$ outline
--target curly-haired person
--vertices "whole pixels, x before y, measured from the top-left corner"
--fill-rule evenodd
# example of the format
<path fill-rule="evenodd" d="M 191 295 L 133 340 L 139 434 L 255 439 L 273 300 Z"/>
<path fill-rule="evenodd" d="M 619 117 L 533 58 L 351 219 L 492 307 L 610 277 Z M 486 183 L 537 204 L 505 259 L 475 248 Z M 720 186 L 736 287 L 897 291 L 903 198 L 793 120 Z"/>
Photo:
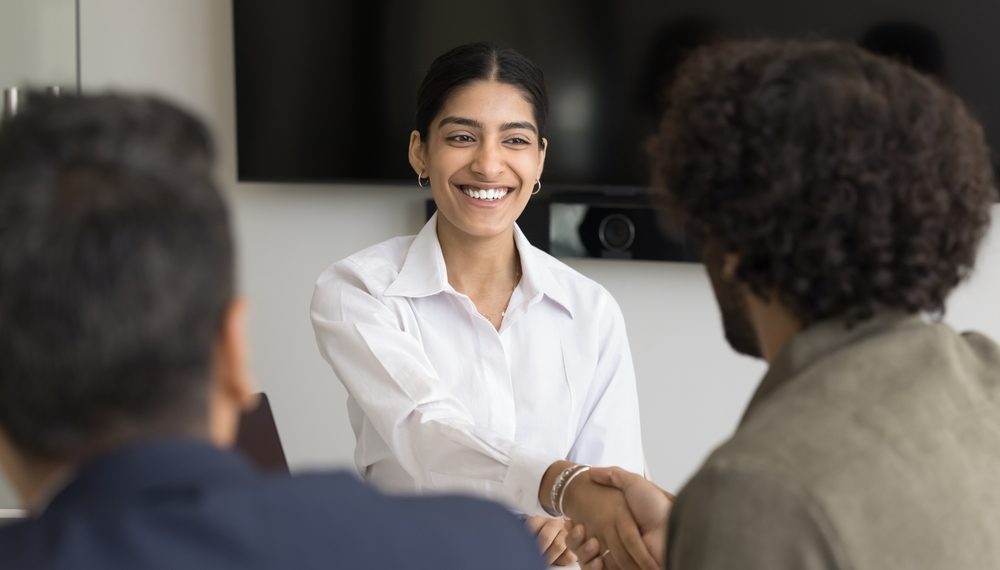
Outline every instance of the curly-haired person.
<path fill-rule="evenodd" d="M 949 292 L 971 271 L 996 191 L 983 132 L 959 99 L 933 80 L 904 66 L 843 43 L 757 41 L 710 47 L 694 54 L 679 71 L 653 152 L 663 214 L 684 223 L 699 240 L 730 343 L 736 351 L 765 358 L 769 367 L 732 438 L 716 450 L 676 498 L 667 531 L 667 568 L 700 569 L 1000 569 L 1000 347 L 979 333 L 958 334 L 940 321 Z M 667 513 L 650 513 L 642 498 L 658 491 L 622 470 L 595 474 L 623 488 L 647 536 L 663 531 Z"/>

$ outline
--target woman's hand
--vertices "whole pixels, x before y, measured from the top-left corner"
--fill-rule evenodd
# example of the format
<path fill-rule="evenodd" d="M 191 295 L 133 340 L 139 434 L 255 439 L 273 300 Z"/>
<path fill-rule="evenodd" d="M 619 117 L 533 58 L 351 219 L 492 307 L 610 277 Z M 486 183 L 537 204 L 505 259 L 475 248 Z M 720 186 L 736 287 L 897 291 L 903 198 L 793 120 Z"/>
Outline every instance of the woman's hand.
<path fill-rule="evenodd" d="M 572 523 L 566 520 L 549 518 L 541 516 L 529 516 L 526 521 L 527 527 L 535 536 L 546 563 L 550 565 L 565 566 L 577 561 L 577 556 L 567 548 L 567 536 L 572 527 Z"/>
<path fill-rule="evenodd" d="M 601 552 L 600 544 L 597 538 L 593 537 L 588 538 L 584 525 L 580 524 L 576 524 L 569 532 L 567 536 L 567 545 L 572 552 L 577 555 L 577 561 L 583 570 L 604 570 L 603 560 L 600 556 Z"/>

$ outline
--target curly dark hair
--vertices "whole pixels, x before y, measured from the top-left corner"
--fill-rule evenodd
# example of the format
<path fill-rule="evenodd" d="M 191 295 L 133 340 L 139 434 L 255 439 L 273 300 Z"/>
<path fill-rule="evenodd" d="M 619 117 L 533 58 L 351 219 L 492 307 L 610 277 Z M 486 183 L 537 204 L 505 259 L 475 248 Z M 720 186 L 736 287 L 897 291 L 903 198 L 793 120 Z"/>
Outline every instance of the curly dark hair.
<path fill-rule="evenodd" d="M 670 106 L 651 149 L 658 183 L 655 195 L 671 221 L 684 223 L 695 238 L 739 255 L 736 277 L 759 296 L 774 295 L 806 324 L 838 316 L 858 323 L 884 308 L 943 315 L 946 296 L 971 271 L 979 244 L 988 227 L 995 190 L 988 148 L 981 128 L 958 98 L 934 81 L 905 66 L 844 43 L 760 40 L 724 43 L 698 50 L 683 64 L 669 93 Z"/>

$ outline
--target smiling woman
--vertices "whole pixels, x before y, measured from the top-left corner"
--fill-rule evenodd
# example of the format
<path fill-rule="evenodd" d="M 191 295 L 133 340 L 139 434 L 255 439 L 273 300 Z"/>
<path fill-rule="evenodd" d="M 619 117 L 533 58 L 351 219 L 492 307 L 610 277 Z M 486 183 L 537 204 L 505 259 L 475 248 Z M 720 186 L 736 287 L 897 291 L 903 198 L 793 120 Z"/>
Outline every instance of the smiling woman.
<path fill-rule="evenodd" d="M 540 183 L 545 155 L 545 140 L 540 136 L 531 102 L 522 88 L 491 78 L 474 81 L 454 90 L 424 134 L 422 129 L 412 131 L 410 145 L 410 163 L 421 178 L 429 178 L 431 190 L 439 210 L 438 237 L 443 242 L 453 242 L 456 248 L 465 242 L 501 238 L 513 254 L 514 244 L 511 235 L 514 223 L 526 206 L 532 191 Z M 514 265 L 507 263 L 508 279 L 516 274 Z M 508 254 L 509 261 L 516 263 L 516 256 Z"/>
<path fill-rule="evenodd" d="M 410 136 L 409 159 L 420 187 L 429 187 L 438 209 L 418 235 L 391 239 L 337 262 L 319 276 L 312 303 L 312 320 L 320 350 L 350 394 L 348 409 L 357 439 L 356 464 L 366 479 L 384 489 L 400 492 L 460 491 L 498 500 L 525 514 L 548 561 L 565 564 L 577 558 L 565 546 L 568 528 L 562 510 L 587 524 L 592 555 L 611 548 L 628 568 L 652 563 L 647 551 L 627 552 L 621 538 L 637 531 L 619 491 L 595 484 L 578 464 L 618 465 L 641 473 L 644 467 L 633 366 L 621 311 L 606 289 L 529 244 L 515 222 L 540 187 L 546 152 L 545 125 L 548 103 L 541 69 L 516 51 L 482 43 L 458 47 L 434 60 L 417 94 L 416 128 Z M 602 521 L 586 520 L 590 513 L 601 513 Z"/>

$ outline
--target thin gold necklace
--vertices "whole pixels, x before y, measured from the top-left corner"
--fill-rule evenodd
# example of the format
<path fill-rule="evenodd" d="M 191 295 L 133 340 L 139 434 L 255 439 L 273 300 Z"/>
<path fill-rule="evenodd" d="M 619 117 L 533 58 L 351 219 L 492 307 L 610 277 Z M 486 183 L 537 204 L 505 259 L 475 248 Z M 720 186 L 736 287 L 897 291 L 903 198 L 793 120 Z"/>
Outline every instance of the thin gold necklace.
<path fill-rule="evenodd" d="M 503 309 L 500 313 L 498 323 L 494 323 L 493 318 L 488 314 L 478 310 L 479 314 L 488 320 L 492 324 L 499 327 L 506 315 L 506 308 L 509 304 L 514 292 L 518 285 L 522 276 L 522 272 L 519 268 L 515 275 L 514 284 L 509 294 Z"/>

